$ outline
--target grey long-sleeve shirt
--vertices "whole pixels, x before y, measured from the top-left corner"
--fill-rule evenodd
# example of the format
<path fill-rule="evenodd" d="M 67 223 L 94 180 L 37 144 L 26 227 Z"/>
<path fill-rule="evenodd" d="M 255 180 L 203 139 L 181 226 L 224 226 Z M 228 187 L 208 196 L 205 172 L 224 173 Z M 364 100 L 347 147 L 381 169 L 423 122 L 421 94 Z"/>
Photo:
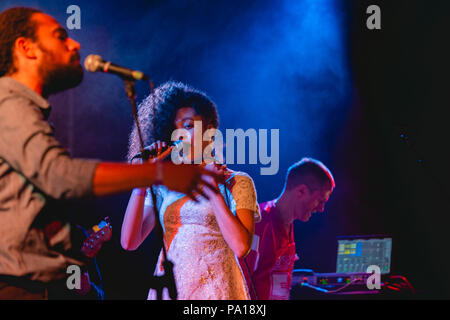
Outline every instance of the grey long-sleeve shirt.
<path fill-rule="evenodd" d="M 68 225 L 54 223 L 46 224 L 38 221 L 52 221 L 51 215 L 59 214 L 54 212 L 50 213 L 45 209 L 55 200 L 78 198 L 92 194 L 92 182 L 95 169 L 98 162 L 90 160 L 73 159 L 54 137 L 52 129 L 46 120 L 50 109 L 49 103 L 39 95 L 14 79 L 7 77 L 0 77 L 0 275 L 16 276 L 46 282 L 64 277 L 68 265 L 78 262 L 63 253 L 70 248 L 70 229 Z"/>

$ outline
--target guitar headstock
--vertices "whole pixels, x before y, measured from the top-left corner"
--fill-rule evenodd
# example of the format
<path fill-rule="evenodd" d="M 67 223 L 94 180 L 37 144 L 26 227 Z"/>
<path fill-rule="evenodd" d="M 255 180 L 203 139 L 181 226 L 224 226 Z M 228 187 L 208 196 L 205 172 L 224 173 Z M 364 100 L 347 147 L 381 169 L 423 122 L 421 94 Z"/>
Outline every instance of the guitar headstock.
<path fill-rule="evenodd" d="M 83 243 L 81 251 L 86 257 L 90 258 L 94 258 L 98 253 L 102 246 L 104 242 L 106 242 L 110 240 L 112 236 L 112 227 L 107 216 L 102 222 L 92 228 L 92 231 L 88 237 Z"/>

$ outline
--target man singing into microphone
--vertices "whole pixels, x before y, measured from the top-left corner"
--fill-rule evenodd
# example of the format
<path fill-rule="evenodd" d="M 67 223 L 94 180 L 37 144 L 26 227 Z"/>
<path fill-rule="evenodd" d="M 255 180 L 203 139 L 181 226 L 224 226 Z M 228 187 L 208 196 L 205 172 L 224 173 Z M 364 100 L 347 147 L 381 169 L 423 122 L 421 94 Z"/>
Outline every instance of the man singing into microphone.
<path fill-rule="evenodd" d="M 177 166 L 171 163 L 133 165 L 116 163 L 108 163 L 71 158 L 54 137 L 52 129 L 47 122 L 50 106 L 46 99 L 51 95 L 77 86 L 82 81 L 83 71 L 79 61 L 80 44 L 68 37 L 65 29 L 52 17 L 38 10 L 27 8 L 12 8 L 0 13 L 0 299 L 47 299 L 47 288 L 54 282 L 65 277 L 67 265 L 80 263 L 68 255 L 67 250 L 71 248 L 67 220 L 63 213 L 55 210 L 53 205 L 74 198 L 109 195 L 155 184 L 163 184 L 170 189 L 191 195 L 202 187 L 210 188 L 217 192 L 205 179 L 207 174 L 219 180 L 219 176 L 196 166 Z"/>

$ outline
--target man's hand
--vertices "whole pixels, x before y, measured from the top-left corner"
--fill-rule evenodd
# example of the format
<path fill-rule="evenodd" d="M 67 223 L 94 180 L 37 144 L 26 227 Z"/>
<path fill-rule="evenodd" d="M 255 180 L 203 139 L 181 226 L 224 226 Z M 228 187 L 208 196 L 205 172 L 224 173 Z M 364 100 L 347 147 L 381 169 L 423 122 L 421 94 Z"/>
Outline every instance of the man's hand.
<path fill-rule="evenodd" d="M 200 194 L 209 200 L 209 194 L 215 194 L 219 193 L 218 183 L 224 183 L 224 176 L 222 171 L 214 171 L 209 168 L 207 168 L 200 166 L 185 164 L 176 165 L 170 162 L 161 162 L 163 172 L 162 175 L 162 184 L 172 190 L 184 193 L 195 200 L 194 192 Z"/>
<path fill-rule="evenodd" d="M 175 191 L 181 192 L 186 194 L 195 200 L 195 193 L 198 193 L 208 199 L 208 193 L 218 193 L 219 189 L 217 183 L 219 181 L 223 181 L 223 173 L 217 170 L 213 170 L 212 168 L 192 165 L 175 165 L 169 162 L 160 162 L 163 166 L 162 173 L 163 179 L 162 184 Z M 167 146 L 166 142 L 156 141 L 147 148 L 155 155 L 149 159 L 149 163 L 154 163 L 157 161 L 162 161 L 168 157 L 173 148 L 172 146 Z"/>

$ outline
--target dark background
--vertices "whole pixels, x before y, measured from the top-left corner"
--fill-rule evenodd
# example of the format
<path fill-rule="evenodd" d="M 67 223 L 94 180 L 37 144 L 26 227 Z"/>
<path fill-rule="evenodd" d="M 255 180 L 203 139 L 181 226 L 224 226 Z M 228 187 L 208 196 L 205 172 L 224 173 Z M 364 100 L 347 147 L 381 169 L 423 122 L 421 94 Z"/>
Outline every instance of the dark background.
<path fill-rule="evenodd" d="M 280 158 L 278 175 L 260 176 L 260 165 L 235 165 L 230 168 L 246 171 L 254 178 L 260 203 L 275 198 L 280 194 L 287 168 L 305 155 L 319 159 L 331 169 L 336 181 L 336 188 L 323 214 L 314 215 L 308 223 L 295 222 L 295 237 L 299 259 L 295 268 L 310 268 L 318 272 L 334 272 L 336 265 L 336 237 L 342 235 L 389 234 L 393 236 L 392 273 L 406 276 L 423 298 L 450 298 L 450 290 L 447 228 L 449 224 L 448 143 L 447 123 L 444 111 L 449 105 L 447 99 L 448 51 L 447 18 L 450 6 L 448 1 L 368 1 L 364 0 L 230 1 L 16 1 L 2 0 L 0 10 L 19 4 L 39 8 L 53 16 L 64 26 L 67 18 L 66 8 L 74 3 L 81 8 L 81 30 L 69 30 L 69 35 L 82 44 L 81 57 L 94 53 L 119 64 L 145 71 L 157 86 L 168 80 L 183 81 L 206 92 L 218 105 L 222 129 L 280 129 Z M 79 87 L 50 98 L 53 108 L 51 119 L 56 129 L 57 138 L 77 157 L 121 161 L 125 159 L 132 122 L 130 108 L 120 79 L 113 76 L 85 73 L 84 81 Z M 84 200 L 73 205 L 73 216 L 76 223 L 89 227 L 107 215 L 111 217 L 114 230 L 113 239 L 98 256 L 108 299 L 145 299 L 148 290 L 147 277 L 151 273 L 150 238 L 135 252 L 126 252 L 120 246 L 120 229 L 129 193 L 105 198 Z M 381 6 L 382 30 L 368 30 L 366 8 L 372 4 Z M 136 85 L 140 102 L 149 92 L 148 87 L 140 83 Z"/>

